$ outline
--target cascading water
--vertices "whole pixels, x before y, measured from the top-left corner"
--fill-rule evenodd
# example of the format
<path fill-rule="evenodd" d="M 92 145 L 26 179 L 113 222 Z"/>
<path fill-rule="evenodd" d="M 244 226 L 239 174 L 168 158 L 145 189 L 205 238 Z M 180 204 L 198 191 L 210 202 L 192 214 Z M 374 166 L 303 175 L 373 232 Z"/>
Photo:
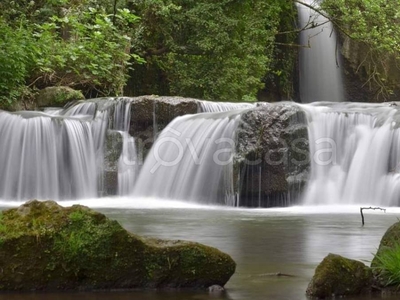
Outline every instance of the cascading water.
<path fill-rule="evenodd" d="M 247 109 L 255 107 L 255 103 L 241 103 L 221 102 L 201 101 L 199 101 L 199 106 L 200 112 L 225 112 L 233 110 L 243 109 Z"/>
<path fill-rule="evenodd" d="M 300 28 L 310 28 L 300 33 L 300 44 L 305 47 L 300 49 L 299 64 L 299 77 L 300 99 L 302 103 L 307 103 L 321 101 L 340 102 L 344 100 L 344 96 L 342 80 L 342 72 L 338 65 L 337 42 L 336 34 L 330 21 L 310 8 L 311 7 L 318 7 L 319 1 L 311 0 L 303 0 L 309 7 L 298 3 L 298 7 Z"/>
<path fill-rule="evenodd" d="M 0 150 L 0 165 L 4 166 L 0 171 L 0 199 L 23 200 L 35 198 L 56 200 L 90 198 L 116 193 L 118 195 L 131 195 L 139 170 L 138 157 L 135 146 L 135 139 L 128 133 L 131 129 L 131 98 L 102 98 L 78 102 L 63 109 L 48 108 L 43 112 L 21 112 L 14 114 L 0 112 L 0 139 L 6 141 Z M 232 137 L 236 121 L 235 117 L 227 117 L 220 120 L 204 114 L 202 118 L 209 119 L 203 124 L 202 120 L 198 124 L 198 130 L 208 132 L 210 137 L 198 143 L 207 143 L 209 139 Z M 228 199 L 233 192 L 229 166 L 222 166 L 217 172 L 217 178 L 227 188 L 215 188 L 208 192 L 220 199 Z M 255 104 L 241 103 L 214 103 L 195 99 L 200 111 L 227 111 L 245 107 L 253 107 Z M 199 159 L 204 160 L 211 169 L 211 162 L 207 162 L 207 155 L 223 146 L 223 142 L 208 150 L 207 145 L 200 150 L 208 153 L 199 152 Z M 207 166 L 195 178 L 202 182 L 202 176 L 207 177 Z M 111 177 L 111 182 L 117 181 L 117 186 L 110 191 L 107 183 Z M 223 159 L 226 154 L 222 151 L 219 158 Z M 120 155 L 115 164 L 115 155 Z M 110 144 L 118 150 L 110 149 Z M 197 137 L 193 136 L 193 141 L 197 141 Z M 206 129 L 209 124 L 211 129 Z"/>
<path fill-rule="evenodd" d="M 164 129 L 147 156 L 144 166 L 139 170 L 134 138 L 128 133 L 132 130 L 133 99 L 128 98 L 113 99 L 93 99 L 64 109 L 36 112 L 0 113 L 0 200 L 53 199 L 57 200 L 91 198 L 111 194 L 104 192 L 103 181 L 107 171 L 117 183 L 114 194 L 153 197 L 232 206 L 237 205 L 240 197 L 240 205 L 265 206 L 264 200 L 275 195 L 271 188 L 277 188 L 286 195 L 285 184 L 290 184 L 290 179 L 297 174 L 290 164 L 254 166 L 254 170 L 246 168 L 246 174 L 251 171 L 254 176 L 246 176 L 248 192 L 243 192 L 239 179 L 243 173 L 240 164 L 232 164 L 232 157 L 244 159 L 244 154 L 252 162 L 259 151 L 260 138 L 264 135 L 262 143 L 273 150 L 277 156 L 267 156 L 265 162 L 277 163 L 282 155 L 289 160 L 302 161 L 305 152 L 303 148 L 297 148 L 299 139 L 307 139 L 306 145 L 310 144 L 311 162 L 310 177 L 305 190 L 303 200 L 304 204 L 369 204 L 387 206 L 400 204 L 400 110 L 396 104 L 327 103 L 266 105 L 261 109 L 252 104 L 224 103 L 210 104 L 203 101 L 195 101 L 203 113 L 178 117 Z M 306 112 L 308 121 L 308 139 L 301 129 L 306 123 L 294 117 L 300 114 L 294 107 L 299 107 Z M 110 137 L 115 138 L 116 150 L 110 154 L 106 144 L 110 141 Z M 285 148 L 279 144 L 287 141 L 296 143 Z M 110 156 L 113 162 L 110 170 L 105 162 Z M 218 113 L 206 113 L 206 109 L 222 111 Z M 274 198 L 270 205 L 282 205 Z"/>
<path fill-rule="evenodd" d="M 304 198 L 304 204 L 369 204 L 387 206 L 398 206 L 400 201 L 400 112 L 397 106 L 390 106 L 386 104 L 316 104 L 312 106 L 302 106 L 309 114 L 309 131 L 311 162 L 311 174 Z"/>
<path fill-rule="evenodd" d="M 5 141 L 0 148 L 0 199 L 25 200 L 34 198 L 59 200 L 69 199 L 93 198 L 101 194 L 103 189 L 104 157 L 104 144 L 109 130 L 120 132 L 122 139 L 122 151 L 118 163 L 118 193 L 122 196 L 131 192 L 137 169 L 135 164 L 136 156 L 133 138 L 128 134 L 130 118 L 130 99 L 112 99 L 104 98 L 82 102 L 64 109 L 50 109 L 43 112 L 20 112 L 12 114 L 5 112 L 0 112 L 0 140 Z"/>
<path fill-rule="evenodd" d="M 240 119 L 240 110 L 220 113 L 206 113 L 181 117 L 177 118 L 164 129 L 150 151 L 143 166 L 135 186 L 134 195 L 141 196 L 183 200 L 205 203 L 234 205 L 234 197 L 232 156 L 234 151 L 234 135 Z"/>
<path fill-rule="evenodd" d="M 103 173 L 105 172 L 104 167 L 104 145 L 107 135 L 107 131 L 117 131 L 121 135 L 122 141 L 122 151 L 118 161 L 118 183 L 117 194 L 122 196 L 130 194 L 138 171 L 138 167 L 136 161 L 137 157 L 134 138 L 128 134 L 131 116 L 131 98 L 119 98 L 115 99 L 101 98 L 86 102 L 82 102 L 69 108 L 57 111 L 57 113 L 65 116 L 86 115 L 90 115 L 94 117 L 91 123 L 93 131 L 96 153 L 96 158 L 97 172 L 99 179 L 99 190 L 102 194 L 104 191 Z M 114 115 L 111 116 L 112 110 Z M 111 118 L 112 122 L 108 123 Z"/>
<path fill-rule="evenodd" d="M 137 155 L 134 138 L 128 133 L 130 124 L 131 114 L 131 103 L 128 99 L 128 101 L 119 101 L 115 108 L 114 115 L 114 124 L 113 128 L 119 131 L 122 137 L 123 142 L 121 155 L 118 161 L 118 195 L 122 196 L 131 194 L 133 190 L 134 183 L 136 179 L 139 169 L 137 158 Z"/>
<path fill-rule="evenodd" d="M 89 122 L 80 120 L 55 118 L 41 114 L 25 112 L 20 114 L 11 114 L 4 112 L 0 112 L 0 139 L 2 143 L 0 150 L 0 198 L 24 200 L 35 198 L 44 199 L 86 198 L 95 197 L 97 193 L 96 177 L 91 175 L 96 172 L 95 151 L 92 129 Z"/>

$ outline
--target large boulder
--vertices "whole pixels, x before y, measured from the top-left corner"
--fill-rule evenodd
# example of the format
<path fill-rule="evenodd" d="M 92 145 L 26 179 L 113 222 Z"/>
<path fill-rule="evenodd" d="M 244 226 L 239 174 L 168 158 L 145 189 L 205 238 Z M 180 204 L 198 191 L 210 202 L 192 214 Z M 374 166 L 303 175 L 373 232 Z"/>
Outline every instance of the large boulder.
<path fill-rule="evenodd" d="M 307 289 L 306 294 L 311 297 L 320 299 L 331 298 L 337 296 L 359 295 L 361 294 L 370 293 L 373 279 L 372 270 L 361 262 L 333 254 L 328 254 L 315 270 L 315 273 Z"/>
<path fill-rule="evenodd" d="M 131 109 L 131 117 L 129 133 L 135 137 L 138 149 L 144 159 L 158 135 L 174 118 L 189 114 L 196 114 L 198 111 L 198 100 L 189 98 L 177 97 L 157 96 L 151 95 L 132 98 Z"/>
<path fill-rule="evenodd" d="M 235 271 L 235 263 L 230 256 L 216 249 L 193 242 L 175 241 L 149 240 L 127 232 L 118 222 L 110 220 L 103 215 L 86 207 L 77 205 L 65 209 L 52 201 L 41 202 L 34 200 L 19 207 L 5 211 L 0 216 L 0 291 L 21 290 L 65 290 L 155 288 L 206 288 L 213 285 L 224 285 Z"/>
<path fill-rule="evenodd" d="M 309 146 L 306 115 L 301 107 L 291 102 L 284 102 L 275 104 L 263 104 L 242 114 L 241 123 L 237 130 L 237 141 L 234 162 L 235 178 L 240 178 L 236 183 L 240 186 L 235 190 L 240 190 L 240 205 L 249 207 L 256 206 L 268 207 L 275 206 L 286 206 L 295 204 L 301 193 L 308 176 L 309 164 Z"/>
<path fill-rule="evenodd" d="M 86 99 L 81 92 L 66 86 L 56 86 L 54 87 L 48 87 L 40 90 L 36 98 L 37 105 L 40 107 L 61 107 L 71 101 Z"/>

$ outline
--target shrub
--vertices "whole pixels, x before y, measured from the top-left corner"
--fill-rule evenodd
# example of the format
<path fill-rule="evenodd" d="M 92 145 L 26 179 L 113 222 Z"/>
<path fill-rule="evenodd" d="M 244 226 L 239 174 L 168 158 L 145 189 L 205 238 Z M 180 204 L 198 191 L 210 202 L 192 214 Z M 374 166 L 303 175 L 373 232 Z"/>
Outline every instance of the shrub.
<path fill-rule="evenodd" d="M 5 107 L 9 106 L 25 92 L 25 79 L 27 78 L 33 63 L 33 44 L 34 42 L 29 31 L 25 26 L 24 22 L 21 21 L 19 26 L 17 28 L 13 28 L 0 19 L 0 107 Z"/>
<path fill-rule="evenodd" d="M 110 12 L 101 1 L 93 0 L 75 1 L 56 0 L 52 1 L 38 2 L 31 1 L 28 5 L 20 1 L 11 1 L 9 9 L 0 12 L 0 107 L 11 106 L 13 102 L 20 100 L 27 92 L 50 86 L 69 86 L 81 90 L 86 96 L 97 96 L 120 95 L 128 77 L 128 70 L 133 62 L 144 62 L 139 56 L 131 53 L 131 46 L 132 25 L 140 19 L 127 9 L 117 8 Z M 5 8 L 6 3 L 0 0 L 0 9 Z"/>
<path fill-rule="evenodd" d="M 381 283 L 385 286 L 389 286 L 394 285 L 400 286 L 400 244 L 396 243 L 393 247 L 389 247 L 385 248 L 378 252 L 375 258 L 375 267 L 376 271 L 378 271 Z"/>

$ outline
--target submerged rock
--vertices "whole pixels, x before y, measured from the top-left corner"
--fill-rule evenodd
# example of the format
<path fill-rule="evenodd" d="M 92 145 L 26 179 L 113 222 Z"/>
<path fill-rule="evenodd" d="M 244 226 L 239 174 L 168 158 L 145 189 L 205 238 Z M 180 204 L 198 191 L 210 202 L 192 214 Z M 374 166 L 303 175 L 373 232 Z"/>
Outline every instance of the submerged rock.
<path fill-rule="evenodd" d="M 337 296 L 358 295 L 370 292 L 373 278 L 371 269 L 366 266 L 361 262 L 333 254 L 328 254 L 315 270 L 315 273 L 307 289 L 306 294 L 309 296 L 322 299 Z"/>
<path fill-rule="evenodd" d="M 33 200 L 17 208 L 4 211 L 0 216 L 0 291 L 19 290 L 65 290 L 155 288 L 206 288 L 212 285 L 224 285 L 235 271 L 235 263 L 230 256 L 214 248 L 192 242 L 146 239 L 127 232 L 118 222 L 110 220 L 102 214 L 80 205 L 64 208 L 53 201 L 42 202 Z"/>
<path fill-rule="evenodd" d="M 209 287 L 208 286 L 208 290 L 209 294 L 219 295 L 224 293 L 225 291 L 225 289 L 221 286 L 217 285 L 213 285 Z"/>

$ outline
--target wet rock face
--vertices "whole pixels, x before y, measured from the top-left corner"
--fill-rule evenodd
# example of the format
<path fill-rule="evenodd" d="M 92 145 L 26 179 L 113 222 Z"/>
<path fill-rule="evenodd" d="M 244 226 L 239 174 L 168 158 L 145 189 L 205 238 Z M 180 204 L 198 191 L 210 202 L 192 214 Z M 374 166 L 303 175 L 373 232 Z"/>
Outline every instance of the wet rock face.
<path fill-rule="evenodd" d="M 307 289 L 306 294 L 314 298 L 320 299 L 333 298 L 337 296 L 359 295 L 371 292 L 372 278 L 372 270 L 359 261 L 348 259 L 338 255 L 333 254 L 329 254 L 318 266 L 312 279 Z"/>
<path fill-rule="evenodd" d="M 236 265 L 230 256 L 214 248 L 191 242 L 145 239 L 128 232 L 117 222 L 109 219 L 102 214 L 80 205 L 65 208 L 52 201 L 42 202 L 35 200 L 26 203 L 18 208 L 3 211 L 0 220 L 0 291 L 69 290 L 151 288 L 199 288 L 204 289 L 212 285 L 224 285 L 234 273 Z"/>
<path fill-rule="evenodd" d="M 346 36 L 342 36 L 342 46 L 341 50 L 344 79 L 344 84 L 346 95 L 346 100 L 356 102 L 376 102 L 397 101 L 400 95 L 400 70 L 397 66 L 396 58 L 393 56 L 379 57 L 370 51 L 367 46 L 357 41 Z M 380 93 L 380 86 L 374 80 L 370 80 L 370 76 L 375 72 L 378 72 L 383 80 L 383 83 L 394 92 L 390 95 L 387 95 L 385 100 Z"/>
<path fill-rule="evenodd" d="M 131 105 L 131 119 L 129 132 L 136 140 L 138 152 L 142 155 L 141 159 L 143 160 L 160 132 L 176 117 L 191 114 L 196 114 L 198 111 L 198 100 L 189 98 L 177 97 L 142 96 L 134 98 Z"/>
<path fill-rule="evenodd" d="M 123 139 L 121 133 L 117 131 L 108 130 L 105 141 L 104 154 L 103 175 L 101 187 L 100 195 L 105 196 L 116 195 L 118 186 L 118 162 L 122 152 L 123 146 Z"/>
<path fill-rule="evenodd" d="M 243 114 L 241 124 L 237 130 L 237 140 L 234 171 L 235 169 L 234 179 L 240 191 L 239 205 L 253 207 L 287 206 L 296 203 L 297 198 L 300 194 L 307 178 L 309 166 L 309 147 L 307 126 L 305 113 L 295 104 L 289 102 L 270 105 L 262 105 Z"/>

